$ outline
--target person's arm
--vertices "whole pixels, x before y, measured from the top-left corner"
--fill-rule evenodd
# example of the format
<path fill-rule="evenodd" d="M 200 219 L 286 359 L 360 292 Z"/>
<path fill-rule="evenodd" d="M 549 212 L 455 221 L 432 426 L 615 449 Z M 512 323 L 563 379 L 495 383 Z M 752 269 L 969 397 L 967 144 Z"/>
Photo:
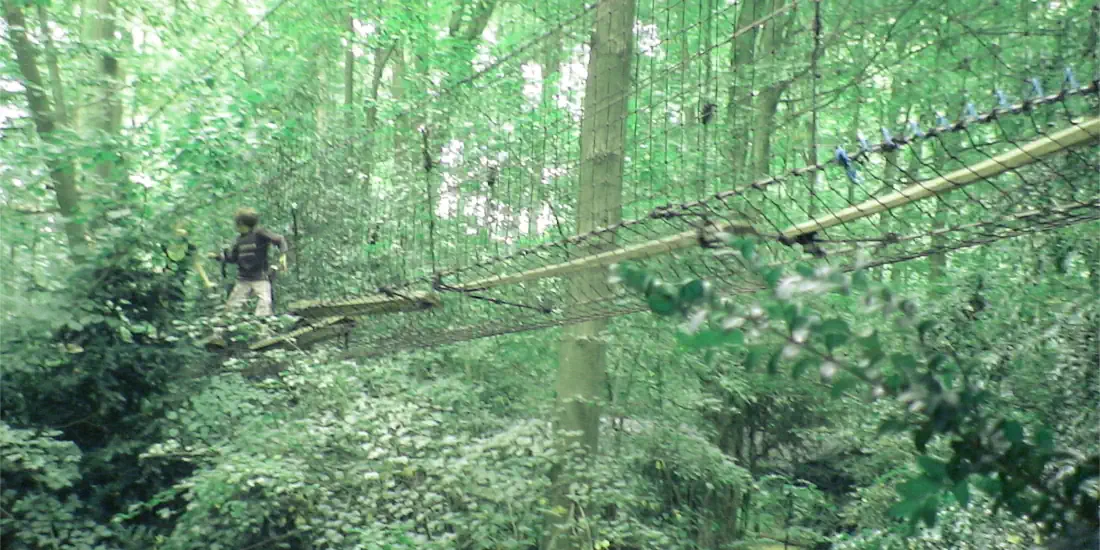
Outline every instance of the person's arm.
<path fill-rule="evenodd" d="M 261 229 L 260 231 L 264 238 L 266 238 L 269 242 L 277 247 L 280 251 L 280 253 L 285 254 L 288 252 L 288 242 L 283 236 L 266 229 Z"/>
<path fill-rule="evenodd" d="M 212 258 L 220 262 L 227 263 L 237 263 L 238 257 L 238 248 L 235 243 L 231 249 L 229 249 L 228 256 L 223 250 L 211 255 Z"/>
<path fill-rule="evenodd" d="M 287 240 L 281 235 L 266 229 L 260 229 L 261 235 L 269 242 L 278 248 L 280 252 L 279 262 L 284 270 L 287 268 L 287 254 L 289 246 Z"/>

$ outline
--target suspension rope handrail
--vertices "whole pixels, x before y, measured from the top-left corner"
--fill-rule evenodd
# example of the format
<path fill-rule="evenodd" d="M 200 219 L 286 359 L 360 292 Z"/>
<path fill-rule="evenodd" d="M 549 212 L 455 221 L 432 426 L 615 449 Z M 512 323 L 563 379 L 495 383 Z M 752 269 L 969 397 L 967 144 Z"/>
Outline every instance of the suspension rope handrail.
<path fill-rule="evenodd" d="M 881 198 L 873 198 L 833 214 L 800 223 L 780 232 L 779 237 L 787 240 L 875 214 L 968 185 L 1035 162 L 1048 155 L 1100 138 L 1100 118 L 1093 118 L 971 166 L 967 166 L 925 182 L 918 182 Z M 651 241 L 597 253 L 559 264 L 541 267 L 517 273 L 495 275 L 455 285 L 459 289 L 485 289 L 549 277 L 568 275 L 589 269 L 621 262 L 642 259 L 688 247 L 700 242 L 700 235 L 697 231 L 686 231 Z M 739 234 L 765 234 L 746 222 L 723 221 L 712 224 L 712 231 Z"/>

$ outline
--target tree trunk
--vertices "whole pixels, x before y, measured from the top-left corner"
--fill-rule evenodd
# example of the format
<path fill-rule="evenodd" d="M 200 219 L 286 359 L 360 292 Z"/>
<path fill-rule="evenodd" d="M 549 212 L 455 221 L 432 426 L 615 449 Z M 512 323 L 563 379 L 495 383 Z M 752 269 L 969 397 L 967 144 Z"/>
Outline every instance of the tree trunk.
<path fill-rule="evenodd" d="M 15 0 L 3 0 L 4 17 L 8 27 L 9 40 L 16 55 L 17 64 L 24 81 L 24 86 L 28 104 L 39 138 L 46 143 L 53 143 L 55 139 L 54 132 L 57 127 L 39 70 L 33 47 L 26 35 L 26 24 L 23 12 Z M 55 155 L 46 155 L 45 163 L 53 183 L 57 202 L 64 220 L 63 224 L 70 251 L 70 256 L 76 261 L 83 259 L 87 245 L 83 226 L 79 218 L 80 193 L 76 186 L 71 164 L 64 163 Z"/>
<path fill-rule="evenodd" d="M 861 87 L 855 86 L 856 103 L 848 137 L 849 141 L 848 143 L 850 148 L 857 143 L 861 120 L 860 113 L 863 102 Z M 856 199 L 855 194 L 857 185 L 849 180 L 848 183 L 847 202 L 849 206 L 856 204 Z"/>
<path fill-rule="evenodd" d="M 932 283 L 941 279 L 944 275 L 947 263 L 946 251 L 933 254 L 929 258 L 929 278 Z M 932 226 L 933 231 L 945 228 L 948 209 L 946 203 L 950 195 L 946 194 L 937 198 L 935 202 L 935 211 Z M 935 146 L 933 166 L 944 167 L 948 157 L 947 144 L 947 140 L 940 140 Z M 937 235 L 932 238 L 933 248 L 940 247 L 946 245 L 946 239 L 942 236 Z"/>
<path fill-rule="evenodd" d="M 57 124 L 64 126 L 68 124 L 67 106 L 60 74 L 60 67 L 54 43 L 48 25 L 49 17 L 44 3 L 37 3 L 37 10 L 42 38 L 44 44 L 50 81 L 50 88 L 53 99 L 54 117 Z"/>
<path fill-rule="evenodd" d="M 755 180 L 766 176 L 770 173 L 771 143 L 775 128 L 775 117 L 780 99 L 793 82 L 791 79 L 777 79 L 761 91 L 760 90 L 753 120 L 752 159 L 752 176 Z M 787 42 L 786 36 L 794 16 L 788 15 L 769 23 L 760 37 L 757 50 L 778 59 L 777 51 Z M 768 13 L 775 12 L 784 6 L 788 0 L 773 0 L 769 2 L 761 2 Z"/>
<path fill-rule="evenodd" d="M 560 30 L 552 33 L 544 44 L 541 81 L 542 81 L 540 109 L 543 114 L 543 129 L 542 154 L 535 160 L 533 177 L 534 181 L 528 215 L 528 234 L 532 239 L 538 236 L 538 220 L 544 203 L 554 201 L 556 197 L 548 196 L 555 187 L 544 183 L 547 153 L 550 148 L 553 135 L 550 129 L 553 125 L 549 118 L 549 113 L 553 112 L 556 107 L 553 102 L 555 94 L 551 86 L 557 84 L 554 78 L 560 70 L 561 58 L 561 44 L 562 36 Z"/>
<path fill-rule="evenodd" d="M 921 175 L 922 159 L 925 145 L 925 141 L 918 141 L 910 146 L 912 150 L 909 162 L 899 182 L 902 185 L 907 185 L 912 182 L 920 181 Z M 905 282 L 907 270 L 908 266 L 906 262 L 899 262 L 891 265 L 890 272 L 890 282 L 896 284 L 901 284 Z"/>
<path fill-rule="evenodd" d="M 480 0 L 477 4 L 469 26 L 466 30 L 463 38 L 470 43 L 476 45 L 485 29 L 496 7 L 496 0 Z"/>
<path fill-rule="evenodd" d="M 728 168 L 723 184 L 727 190 L 746 180 L 745 162 L 748 149 L 749 126 L 747 120 L 752 108 L 752 82 L 745 82 L 750 78 L 745 74 L 752 66 L 755 55 L 755 44 L 759 30 L 755 28 L 750 31 L 745 31 L 764 10 L 765 0 L 751 0 L 741 6 L 735 25 L 735 32 L 740 34 L 733 39 L 730 69 L 733 76 L 733 82 L 729 89 L 726 108 L 729 121 L 729 137 L 730 147 L 726 152 Z"/>
<path fill-rule="evenodd" d="M 809 136 L 808 159 L 807 164 L 814 167 L 819 161 L 818 81 L 821 77 L 817 64 L 823 53 L 820 41 L 821 30 L 820 2 L 814 2 L 815 11 L 812 29 L 815 37 L 814 46 L 810 58 L 810 66 L 811 70 L 809 88 L 811 110 L 808 130 Z M 812 218 L 816 213 L 816 193 L 822 178 L 822 171 L 814 171 L 810 176 L 809 188 L 808 215 Z"/>
<path fill-rule="evenodd" d="M 445 69 L 450 74 L 444 86 L 453 86 L 472 73 L 472 61 L 475 55 L 477 46 L 480 42 L 480 38 L 487 26 L 495 10 L 497 0 L 474 0 L 467 25 L 463 25 L 467 4 L 464 2 L 456 6 L 449 23 L 449 36 L 452 40 L 453 48 L 453 56 Z"/>
<path fill-rule="evenodd" d="M 397 49 L 396 44 L 383 50 L 379 49 L 375 51 L 371 79 L 368 89 L 365 127 L 366 139 L 365 164 L 364 171 L 367 175 L 366 192 L 369 198 L 370 187 L 374 164 L 374 151 L 376 147 L 376 131 L 378 107 L 378 95 L 387 62 Z"/>
<path fill-rule="evenodd" d="M 583 233 L 619 222 L 621 218 L 622 191 L 628 93 L 631 85 L 631 65 L 633 49 L 634 0 L 607 0 L 598 6 L 588 68 L 581 125 L 581 140 L 579 186 L 577 204 L 577 232 Z M 603 320 L 580 323 L 564 329 L 560 347 L 558 377 L 556 386 L 558 403 L 554 438 L 564 448 L 578 442 L 589 455 L 598 452 L 600 407 L 599 401 L 605 378 L 605 345 L 600 336 L 608 322 Z M 569 485 L 568 475 L 558 475 L 553 484 L 552 494 L 551 533 L 547 548 L 554 550 L 581 548 L 581 543 L 568 536 L 570 523 L 575 516 L 574 504 L 565 496 Z M 596 269 L 574 276 L 569 282 L 569 292 L 574 303 L 610 295 L 605 270 Z M 586 253 L 594 253 L 611 245 L 598 243 L 587 247 Z"/>
<path fill-rule="evenodd" d="M 102 80 L 100 102 L 100 111 L 96 116 L 94 122 L 95 129 L 101 132 L 107 146 L 110 150 L 108 155 L 95 165 L 95 171 L 101 181 L 122 184 L 125 180 L 119 165 L 118 145 L 112 142 L 119 136 L 122 118 L 122 101 L 119 93 L 121 80 L 121 66 L 111 48 L 116 44 L 115 35 L 117 29 L 115 10 L 111 0 L 96 0 L 94 13 L 91 24 L 91 38 L 101 50 L 99 65 Z"/>
<path fill-rule="evenodd" d="M 408 136 L 413 128 L 410 119 L 410 113 L 403 113 L 396 119 L 393 136 L 394 172 L 400 177 L 409 167 L 409 157 L 411 150 L 411 143 Z M 405 50 L 403 44 L 399 41 L 392 54 L 394 65 L 391 75 L 391 81 L 390 88 L 392 97 L 397 104 L 401 104 L 408 95 L 407 91 Z"/>
<path fill-rule="evenodd" d="M 757 179 L 765 177 L 770 173 L 771 143 L 775 128 L 775 117 L 778 105 L 786 86 L 778 84 L 769 87 L 760 92 L 753 124 L 752 159 L 752 178 Z"/>
<path fill-rule="evenodd" d="M 353 110 L 354 104 L 355 61 L 354 50 L 354 39 L 355 35 L 354 22 L 354 18 L 349 5 L 346 21 L 347 25 L 346 30 L 348 34 L 348 42 L 345 50 L 344 69 L 344 93 L 345 125 L 349 135 L 352 131 L 354 122 Z"/>
<path fill-rule="evenodd" d="M 362 166 L 359 156 L 356 152 L 358 140 L 353 138 L 355 131 L 355 66 L 354 43 L 355 33 L 353 12 L 350 3 L 346 13 L 346 24 L 347 42 L 344 54 L 343 79 L 343 98 L 344 130 L 346 149 L 345 158 L 352 169 L 344 171 L 342 179 L 346 185 L 353 185 Z"/>

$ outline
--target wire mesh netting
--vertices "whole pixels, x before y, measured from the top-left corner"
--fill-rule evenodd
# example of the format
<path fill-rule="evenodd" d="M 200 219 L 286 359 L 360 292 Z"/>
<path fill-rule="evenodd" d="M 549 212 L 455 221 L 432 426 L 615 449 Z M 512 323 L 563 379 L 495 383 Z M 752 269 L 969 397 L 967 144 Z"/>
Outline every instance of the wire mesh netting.
<path fill-rule="evenodd" d="M 419 66 L 423 81 L 393 74 L 396 94 L 419 95 L 413 106 L 379 113 L 378 125 L 346 138 L 281 143 L 267 186 L 296 216 L 335 221 L 343 208 L 353 208 L 359 223 L 340 236 L 346 244 L 318 263 L 347 278 L 349 295 L 332 295 L 292 305 L 292 310 L 311 319 L 379 313 L 355 333 L 353 354 L 370 355 L 620 315 L 644 309 L 644 304 L 602 281 L 578 286 L 577 277 L 622 261 L 640 261 L 667 278 L 708 277 L 732 294 L 757 290 L 733 257 L 713 254 L 722 233 L 755 234 L 771 262 L 782 264 L 810 258 L 847 268 L 861 250 L 879 267 L 1100 218 L 1095 77 L 1081 85 L 1076 74 L 1096 75 L 1095 59 L 1081 57 L 1077 72 L 1055 64 L 1046 52 L 1057 53 L 1088 25 L 1053 9 L 1016 24 L 953 21 L 949 4 L 917 1 L 875 5 L 771 1 L 686 3 L 640 0 L 633 23 L 630 74 L 612 75 L 591 64 L 586 38 L 610 13 L 594 4 L 555 14 L 521 43 L 482 49 L 473 56 L 474 74 L 458 80 Z M 965 67 L 937 67 L 936 58 L 961 44 L 977 51 Z M 332 196 L 295 196 L 295 184 L 306 180 L 330 182 Z M 341 207 L 348 188 L 345 182 L 367 198 Z M 947 14 L 939 26 L 920 15 L 938 7 Z M 596 166 L 618 154 L 618 170 L 609 175 Z M 986 29 L 1008 37 L 989 48 Z M 596 107 L 583 102 L 592 92 L 606 100 Z M 962 89 L 946 91 L 936 80 L 941 76 Z M 1042 25 L 1059 31 L 1051 36 L 1034 30 Z M 836 88 L 820 89 L 823 73 Z M 872 140 L 857 130 L 875 128 Z"/>

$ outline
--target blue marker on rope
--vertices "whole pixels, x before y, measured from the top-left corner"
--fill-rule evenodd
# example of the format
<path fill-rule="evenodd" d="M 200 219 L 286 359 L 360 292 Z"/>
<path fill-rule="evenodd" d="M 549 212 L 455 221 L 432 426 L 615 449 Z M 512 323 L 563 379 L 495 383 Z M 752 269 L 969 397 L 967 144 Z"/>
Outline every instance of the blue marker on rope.
<path fill-rule="evenodd" d="M 1031 86 L 1032 99 L 1036 99 L 1044 97 L 1044 93 L 1043 92 L 1040 80 L 1037 78 L 1033 78 L 1030 80 Z"/>
<path fill-rule="evenodd" d="M 947 120 L 945 115 L 941 112 L 937 112 L 936 117 L 936 123 L 938 127 L 946 127 L 950 126 L 950 122 Z"/>
<path fill-rule="evenodd" d="M 910 121 L 909 126 L 911 131 L 914 136 L 920 138 L 924 138 L 925 134 L 920 127 L 918 121 Z"/>
<path fill-rule="evenodd" d="M 978 115 L 975 106 L 973 102 L 968 102 L 966 106 L 966 116 L 971 119 L 977 119 Z"/>
<path fill-rule="evenodd" d="M 835 151 L 835 158 L 840 164 L 846 168 L 850 166 L 851 162 L 845 150 L 840 146 L 838 146 Z"/>
<path fill-rule="evenodd" d="M 860 146 L 862 152 L 867 153 L 871 153 L 871 148 L 864 135 L 860 130 L 857 134 L 857 138 L 859 142 Z"/>
<path fill-rule="evenodd" d="M 1066 67 L 1064 73 L 1064 77 L 1062 89 L 1063 91 L 1074 90 L 1080 87 L 1071 67 Z"/>
<path fill-rule="evenodd" d="M 896 143 L 894 142 L 890 132 L 886 127 L 882 127 L 881 131 L 883 138 L 883 142 L 885 146 L 892 149 L 897 147 Z"/>
<path fill-rule="evenodd" d="M 838 146 L 835 155 L 837 162 L 841 164 L 844 168 L 847 176 L 853 184 L 860 184 L 861 182 L 859 174 L 855 170 L 850 158 L 843 148 Z"/>
<path fill-rule="evenodd" d="M 997 99 L 999 108 L 1009 109 L 1011 106 L 1006 96 L 1002 90 L 998 89 L 994 91 Z"/>

